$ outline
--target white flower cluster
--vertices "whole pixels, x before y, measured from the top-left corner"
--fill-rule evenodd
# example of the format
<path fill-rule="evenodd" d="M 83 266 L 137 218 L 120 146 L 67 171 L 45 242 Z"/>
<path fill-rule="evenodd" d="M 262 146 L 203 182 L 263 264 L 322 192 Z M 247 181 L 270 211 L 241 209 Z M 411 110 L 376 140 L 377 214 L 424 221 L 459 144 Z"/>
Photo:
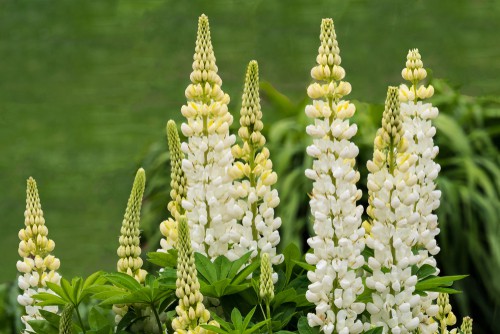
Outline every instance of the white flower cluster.
<path fill-rule="evenodd" d="M 310 204 L 314 222 L 315 235 L 307 241 L 314 252 L 306 254 L 306 261 L 316 269 L 308 272 L 308 277 L 311 282 L 305 297 L 316 306 L 316 313 L 309 313 L 307 317 L 310 326 L 319 326 L 325 334 L 338 333 L 345 334 L 362 332 L 364 326 L 358 316 L 365 310 L 365 303 L 356 302 L 356 298 L 364 291 L 362 280 L 355 272 L 365 264 L 361 253 L 364 248 L 364 229 L 361 225 L 362 206 L 356 206 L 356 202 L 361 196 L 361 191 L 357 189 L 356 184 L 360 177 L 359 173 L 354 169 L 356 157 L 359 151 L 356 145 L 349 140 L 357 133 L 357 125 L 348 123 L 355 111 L 355 105 L 340 99 L 351 91 L 350 85 L 342 80 L 346 72 L 340 65 L 339 51 L 332 19 L 323 19 L 321 26 L 320 45 L 317 60 L 318 65 L 312 69 L 311 76 L 318 81 L 307 88 L 309 96 L 314 99 L 313 104 L 306 107 L 306 115 L 314 120 L 314 124 L 307 127 L 307 133 L 314 139 L 312 145 L 307 148 L 307 154 L 314 158 L 312 169 L 306 170 L 306 176 L 314 181 Z"/>
<path fill-rule="evenodd" d="M 248 66 L 246 76 L 241 111 L 239 135 L 243 142 L 243 146 L 237 145 L 233 146 L 232 151 L 234 157 L 238 160 L 228 172 L 234 180 L 234 197 L 238 199 L 238 204 L 244 213 L 240 224 L 235 225 L 235 234 L 240 236 L 238 243 L 234 245 L 235 253 L 240 257 L 252 250 L 252 259 L 262 253 L 269 254 L 272 264 L 280 264 L 284 257 L 276 252 L 276 247 L 280 241 L 280 237 L 278 229 L 281 225 L 281 218 L 275 217 L 274 210 L 280 202 L 277 190 L 271 188 L 277 181 L 277 175 L 272 169 L 269 150 L 264 146 L 266 139 L 261 133 L 263 126 L 259 92 L 259 80 L 258 65 L 256 61 L 251 61 Z"/>
<path fill-rule="evenodd" d="M 419 195 L 411 214 L 417 217 L 416 229 L 418 233 L 418 239 L 415 246 L 418 250 L 419 259 L 417 264 L 419 267 L 425 264 L 431 265 L 439 272 L 434 256 L 440 251 L 436 241 L 436 237 L 440 231 L 438 227 L 438 216 L 432 212 L 440 206 L 441 191 L 437 190 L 435 181 L 440 170 L 440 166 L 434 160 L 439 151 L 438 147 L 434 145 L 433 138 L 436 132 L 436 128 L 432 126 L 432 120 L 438 116 L 438 110 L 429 103 L 423 103 L 415 98 L 401 104 L 401 113 L 406 140 L 408 144 L 407 151 L 417 156 L 416 160 L 410 171 L 418 179 L 412 189 Z M 413 77 L 413 87 L 417 86 L 420 80 L 426 77 L 426 72 L 417 49 L 409 51 L 407 59 L 407 68 L 402 72 L 410 72 L 416 61 L 419 66 L 418 70 L 421 75 L 417 78 Z M 430 293 L 426 296 L 421 298 L 421 303 L 424 310 L 428 309 L 432 303 L 437 297 L 437 293 Z M 425 328 L 430 321 L 428 317 L 421 321 L 421 330 L 425 333 L 430 331 Z M 400 98 L 405 95 L 406 85 L 400 85 Z M 425 90 L 434 92 L 430 84 Z M 422 94 L 417 94 L 417 98 L 427 98 Z M 417 92 L 423 89 L 421 85 Z M 403 74 L 403 78 L 407 79 Z"/>
<path fill-rule="evenodd" d="M 371 221 L 364 224 L 368 231 L 366 245 L 373 250 L 374 255 L 368 259 L 368 265 L 373 273 L 365 279 L 367 287 L 373 290 L 372 301 L 367 304 L 367 310 L 371 315 L 370 324 L 384 327 L 384 333 L 411 333 L 416 330 L 425 317 L 421 305 L 421 297 L 414 293 L 418 277 L 411 274 L 411 266 L 419 263 L 420 256 L 412 251 L 419 239 L 418 226 L 420 217 L 413 211 L 420 197 L 416 188 L 418 179 L 414 172 L 417 156 L 408 150 L 408 143 L 405 136 L 400 112 L 399 91 L 398 87 L 389 87 L 385 110 L 383 115 L 382 126 L 377 133 L 373 159 L 367 163 L 369 173 L 367 185 L 369 190 L 369 205 L 367 212 Z"/>
<path fill-rule="evenodd" d="M 186 199 L 182 201 L 182 205 L 185 210 L 191 232 L 193 246 L 195 251 L 208 255 L 212 259 L 220 255 L 225 255 L 233 260 L 238 257 L 231 248 L 232 244 L 239 241 L 239 236 L 231 233 L 234 229 L 236 219 L 242 215 L 242 211 L 232 196 L 232 179 L 228 173 L 234 160 L 231 151 L 231 147 L 235 142 L 235 136 L 229 134 L 229 127 L 233 121 L 233 117 L 228 111 L 229 96 L 221 90 L 222 81 L 217 73 L 216 61 L 211 42 L 208 18 L 203 14 L 199 19 L 198 31 L 192 72 L 190 77 L 192 82 L 185 91 L 188 103 L 182 107 L 181 111 L 188 121 L 182 124 L 181 129 L 184 135 L 188 138 L 188 142 L 182 144 L 182 150 L 188 157 L 182 161 L 182 168 L 185 174 L 187 182 L 187 192 Z"/>
<path fill-rule="evenodd" d="M 30 177 L 27 182 L 27 195 L 25 217 L 25 228 L 20 230 L 19 235 L 20 240 L 18 252 L 20 256 L 24 258 L 23 261 L 18 261 L 16 267 L 21 274 L 18 278 L 18 286 L 24 292 L 17 299 L 20 305 L 25 307 L 26 314 L 21 317 L 27 333 L 32 330 L 31 326 L 27 322 L 31 320 L 42 320 L 43 318 L 40 313 L 40 309 L 55 313 L 59 310 L 57 306 L 44 306 L 46 307 L 35 306 L 33 295 L 43 292 L 52 292 L 47 286 L 47 282 L 59 284 L 61 277 L 56 270 L 60 268 L 60 260 L 49 254 L 53 251 L 55 245 L 54 241 L 47 238 L 48 230 L 46 226 L 42 211 L 37 187 L 34 179 Z"/>

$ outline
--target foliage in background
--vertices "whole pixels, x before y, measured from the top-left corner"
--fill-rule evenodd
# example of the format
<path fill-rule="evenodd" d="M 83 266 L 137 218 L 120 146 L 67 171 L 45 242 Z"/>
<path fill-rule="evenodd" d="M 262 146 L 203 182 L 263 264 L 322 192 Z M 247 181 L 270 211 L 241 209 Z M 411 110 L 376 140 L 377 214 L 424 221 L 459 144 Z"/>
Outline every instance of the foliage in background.
<path fill-rule="evenodd" d="M 494 321 L 500 314 L 500 281 L 493 278 L 500 276 L 500 148 L 500 99 L 489 97 L 473 97 L 460 94 L 457 89 L 442 80 L 435 79 L 431 82 L 437 91 L 431 102 L 441 111 L 435 122 L 437 130 L 436 143 L 440 150 L 436 161 L 443 167 L 437 182 L 442 194 L 442 203 L 438 213 L 441 232 L 437 240 L 442 249 L 438 259 L 443 276 L 469 272 L 470 278 L 456 285 L 465 292 L 454 298 L 460 314 L 471 314 L 480 333 L 489 331 L 500 332 L 500 323 Z M 261 87 L 263 99 L 264 128 L 262 132 L 268 139 L 268 147 L 273 157 L 274 168 L 278 175 L 277 187 L 281 201 L 276 214 L 281 216 L 283 223 L 280 233 L 282 239 L 281 248 L 295 242 L 303 251 L 308 248 L 305 242 L 310 231 L 307 195 L 311 190 L 310 182 L 304 177 L 304 172 L 312 163 L 305 150 L 310 143 L 305 131 L 308 122 L 304 113 L 307 96 L 295 103 L 267 82 L 262 82 Z M 166 217 L 166 200 L 169 190 L 169 159 L 165 141 L 154 144 L 142 162 L 150 177 L 150 181 L 146 188 L 143 216 L 143 225 L 147 251 L 155 249 L 161 236 L 157 228 L 157 223 Z M 373 141 L 384 106 L 354 101 L 357 111 L 352 120 L 358 124 L 357 143 L 360 149 L 357 165 L 362 175 L 367 175 L 366 162 L 371 158 Z M 367 205 L 366 178 L 361 178 L 359 186 L 363 191 L 362 205 Z"/>

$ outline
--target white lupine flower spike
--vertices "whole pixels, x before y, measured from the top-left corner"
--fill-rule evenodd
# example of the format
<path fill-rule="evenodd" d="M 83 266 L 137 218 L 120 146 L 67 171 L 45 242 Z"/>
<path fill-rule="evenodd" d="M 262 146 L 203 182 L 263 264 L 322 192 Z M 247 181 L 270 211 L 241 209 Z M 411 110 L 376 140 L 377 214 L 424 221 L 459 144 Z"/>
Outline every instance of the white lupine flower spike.
<path fill-rule="evenodd" d="M 283 260 L 283 256 L 276 253 L 276 248 L 280 240 L 278 229 L 281 225 L 281 219 L 273 214 L 280 201 L 277 190 L 272 188 L 277 180 L 277 175 L 272 169 L 269 150 L 264 145 L 266 141 L 261 132 L 263 128 L 262 115 L 259 93 L 259 78 L 258 65 L 257 61 L 251 61 L 247 68 L 240 117 L 240 128 L 238 133 L 243 143 L 242 145 L 234 145 L 231 150 L 236 161 L 229 172 L 235 181 L 233 190 L 243 213 L 241 224 L 236 225 L 234 234 L 239 236 L 239 241 L 234 247 L 236 254 L 241 256 L 252 250 L 252 258 L 257 256 L 261 253 L 268 253 L 273 264 L 280 264 Z"/>
<path fill-rule="evenodd" d="M 411 251 L 418 239 L 418 220 L 411 213 L 419 197 L 414 188 L 417 178 L 411 171 L 417 159 L 416 155 L 408 151 L 408 143 L 405 136 L 400 112 L 399 91 L 397 87 L 389 87 L 381 126 L 375 139 L 373 160 L 367 163 L 368 171 L 369 207 L 366 209 L 371 221 L 363 223 L 367 230 L 366 245 L 373 250 L 374 256 L 369 258 L 368 265 L 374 274 L 366 278 L 366 286 L 373 290 L 372 302 L 367 303 L 367 309 L 370 314 L 371 324 L 384 327 L 384 333 L 411 333 L 417 330 L 424 317 L 422 312 L 420 295 L 414 294 L 417 277 L 411 274 L 411 266 L 418 263 L 420 257 Z"/>
<path fill-rule="evenodd" d="M 324 19 L 321 24 L 320 45 L 316 65 L 311 72 L 311 76 L 317 81 L 310 85 L 307 91 L 309 96 L 314 99 L 313 104 L 306 107 L 306 115 L 313 119 L 313 124 L 307 127 L 307 132 L 313 139 L 313 144 L 307 148 L 307 154 L 314 158 L 313 168 L 306 170 L 306 176 L 313 180 L 313 188 L 310 201 L 311 212 L 313 217 L 315 235 L 307 241 L 314 252 L 306 254 L 306 261 L 316 269 L 308 272 L 308 277 L 311 282 L 305 297 L 316 306 L 316 313 L 309 313 L 307 317 L 310 326 L 320 326 L 321 331 L 327 334 L 336 333 L 361 333 L 364 328 L 359 316 L 365 309 L 365 305 L 356 301 L 357 296 L 363 292 L 364 288 L 361 278 L 356 273 L 365 263 L 361 253 L 364 248 L 364 231 L 361 218 L 363 208 L 355 204 L 361 197 L 361 191 L 357 189 L 356 184 L 360 177 L 359 173 L 354 169 L 356 157 L 359 151 L 357 146 L 349 140 L 357 133 L 357 126 L 349 122 L 355 111 L 355 106 L 342 98 L 351 92 L 351 85 L 343 80 L 346 71 L 340 66 L 341 60 L 332 19 Z"/>
<path fill-rule="evenodd" d="M 182 168 L 185 174 L 187 183 L 187 195 L 182 205 L 185 210 L 191 232 L 194 250 L 207 255 L 212 259 L 220 255 L 225 255 L 232 260 L 239 258 L 232 248 L 232 244 L 239 242 L 239 236 L 233 233 L 237 218 L 241 217 L 242 211 L 233 198 L 232 179 L 228 172 L 234 160 L 230 149 L 235 142 L 235 136 L 229 134 L 229 127 L 233 121 L 233 117 L 228 111 L 229 96 L 221 90 L 222 81 L 219 76 L 211 41 L 208 18 L 203 14 L 199 19 L 198 29 L 191 81 L 185 92 L 188 103 L 182 107 L 181 111 L 187 122 L 182 124 L 181 129 L 184 135 L 188 138 L 188 142 L 182 144 L 182 150 L 188 157 L 182 161 Z"/>
<path fill-rule="evenodd" d="M 164 238 L 161 239 L 160 244 L 162 248 L 157 251 L 165 252 L 176 247 L 177 237 L 177 221 L 180 216 L 185 214 L 185 210 L 182 206 L 182 202 L 186 197 L 186 178 L 182 168 L 182 161 L 184 158 L 184 154 L 181 150 L 181 144 L 176 124 L 172 119 L 167 124 L 167 135 L 170 155 L 171 175 L 171 182 L 170 180 L 171 189 L 170 194 L 171 200 L 168 204 L 168 208 L 172 217 L 168 219 L 160 224 L 160 230 Z"/>
<path fill-rule="evenodd" d="M 408 215 L 415 221 L 413 225 L 413 233 L 417 239 L 414 248 L 418 253 L 419 257 L 417 266 L 430 265 L 437 269 L 435 273 L 439 273 L 435 257 L 440 250 L 435 239 L 440 231 L 438 224 L 438 218 L 435 212 L 440 204 L 441 192 L 436 189 L 436 179 L 441 167 L 434 160 L 440 149 L 434 145 L 433 138 L 437 130 L 432 124 L 432 120 L 438 116 L 438 109 L 434 107 L 430 103 L 416 102 L 417 98 L 423 99 L 432 95 L 421 93 L 425 90 L 430 92 L 434 91 L 431 85 L 426 88 L 421 85 L 417 88 L 421 80 L 426 77 L 426 72 L 423 68 L 423 64 L 418 49 L 409 51 L 405 69 L 403 71 L 403 78 L 412 82 L 413 91 L 417 92 L 416 99 L 404 99 L 405 89 L 403 84 L 400 88 L 400 100 L 403 96 L 401 107 L 401 113 L 407 146 L 407 152 L 415 155 L 416 160 L 409 171 L 417 181 L 412 186 L 412 190 L 417 198 Z M 422 331 L 432 315 L 432 303 L 437 297 L 437 293 L 430 293 L 426 296 L 421 298 L 421 303 L 425 316 L 422 320 Z"/>
<path fill-rule="evenodd" d="M 60 261 L 51 254 L 54 249 L 55 245 L 54 241 L 48 238 L 48 229 L 46 227 L 37 187 L 35 180 L 30 177 L 27 181 L 27 192 L 25 218 L 25 228 L 20 230 L 18 235 L 20 239 L 18 252 L 24 261 L 17 261 L 17 269 L 21 274 L 18 278 L 18 285 L 22 292 L 17 299 L 20 305 L 24 306 L 26 313 L 21 318 L 26 330 L 22 333 L 28 333 L 32 331 L 31 326 L 27 322 L 31 320 L 42 320 L 43 318 L 40 313 L 41 310 L 57 313 L 59 307 L 55 306 L 46 306 L 44 307 L 36 306 L 32 295 L 43 292 L 52 292 L 47 287 L 47 282 L 59 284 L 61 277 L 57 272 L 60 266 Z"/>

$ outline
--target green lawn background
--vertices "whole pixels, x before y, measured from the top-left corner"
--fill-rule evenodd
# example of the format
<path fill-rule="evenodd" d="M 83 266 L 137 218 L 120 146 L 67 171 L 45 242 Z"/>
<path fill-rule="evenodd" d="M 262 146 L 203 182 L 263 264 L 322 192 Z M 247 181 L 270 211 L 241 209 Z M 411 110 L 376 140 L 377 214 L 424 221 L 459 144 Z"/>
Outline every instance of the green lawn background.
<path fill-rule="evenodd" d="M 383 102 L 387 85 L 401 83 L 400 74 L 408 48 L 419 47 L 426 66 L 432 69 L 435 76 L 461 84 L 463 92 L 474 95 L 500 95 L 500 2 L 481 0 L 401 1 L 397 0 L 249 1 L 110 1 L 0 0 L 0 252 L 0 282 L 14 280 L 16 275 L 18 231 L 24 225 L 25 179 L 31 175 L 37 179 L 50 237 L 56 241 L 55 255 L 61 259 L 61 271 L 64 276 L 85 275 L 99 269 L 111 270 L 115 267 L 117 242 L 121 221 L 137 163 L 152 143 L 163 138 L 165 122 L 170 118 L 180 119 L 180 108 L 185 101 L 184 90 L 189 81 L 198 15 L 209 14 L 213 42 L 224 90 L 232 96 L 231 111 L 237 114 L 245 66 L 251 58 L 259 61 L 262 79 L 269 81 L 288 96 L 301 98 L 310 80 L 309 73 L 317 53 L 320 20 L 324 17 L 334 17 L 344 68 L 353 87 L 351 98 L 369 102 Z"/>

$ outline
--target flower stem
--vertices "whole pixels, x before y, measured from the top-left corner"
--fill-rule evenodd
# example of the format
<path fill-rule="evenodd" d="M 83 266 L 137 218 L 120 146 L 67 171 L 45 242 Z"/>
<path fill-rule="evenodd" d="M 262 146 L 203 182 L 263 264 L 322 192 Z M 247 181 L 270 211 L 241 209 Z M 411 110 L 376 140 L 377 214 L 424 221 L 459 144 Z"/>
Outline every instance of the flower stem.
<path fill-rule="evenodd" d="M 155 303 L 151 304 L 151 307 L 155 316 L 158 327 L 159 332 L 161 333 L 162 331 L 162 325 L 160 320 L 159 315 L 154 304 Z"/>
<path fill-rule="evenodd" d="M 80 325 L 83 332 L 83 334 L 87 333 L 86 332 L 81 316 L 77 305 L 75 308 L 78 320 L 79 320 Z"/>

